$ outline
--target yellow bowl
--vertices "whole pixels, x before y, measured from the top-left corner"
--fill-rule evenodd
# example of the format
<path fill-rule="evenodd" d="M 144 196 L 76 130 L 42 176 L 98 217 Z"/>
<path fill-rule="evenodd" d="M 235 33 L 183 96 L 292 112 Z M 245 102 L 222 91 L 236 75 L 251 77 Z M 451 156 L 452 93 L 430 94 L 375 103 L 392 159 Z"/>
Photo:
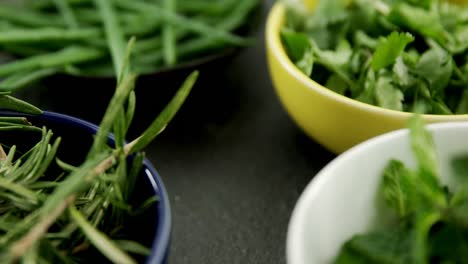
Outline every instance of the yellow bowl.
<path fill-rule="evenodd" d="M 288 57 L 280 39 L 280 31 L 283 25 L 285 17 L 285 5 L 279 0 L 270 11 L 267 21 L 265 33 L 267 56 L 271 79 L 282 104 L 295 122 L 311 137 L 330 151 L 338 154 L 365 140 L 387 132 L 405 127 L 407 120 L 411 115 L 411 113 L 390 110 L 360 102 L 336 93 L 312 80 L 295 66 Z M 468 121 L 468 115 L 424 115 L 424 119 L 429 123 L 455 121 Z M 307 7 L 313 9 L 318 0 L 305 0 Z"/>

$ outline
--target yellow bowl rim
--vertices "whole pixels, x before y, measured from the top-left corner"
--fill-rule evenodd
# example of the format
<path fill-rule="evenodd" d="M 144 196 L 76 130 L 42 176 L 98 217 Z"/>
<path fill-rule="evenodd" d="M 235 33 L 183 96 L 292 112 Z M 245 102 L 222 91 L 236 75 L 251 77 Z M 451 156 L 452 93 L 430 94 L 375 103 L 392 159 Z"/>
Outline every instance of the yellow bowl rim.
<path fill-rule="evenodd" d="M 284 2 L 277 1 L 271 9 L 267 18 L 265 35 L 265 39 L 267 47 L 285 70 L 296 79 L 303 83 L 307 88 L 312 89 L 324 96 L 337 101 L 368 112 L 375 112 L 384 116 L 392 117 L 393 118 L 406 119 L 413 115 L 414 113 L 400 111 L 388 109 L 364 103 L 334 92 L 313 80 L 297 68 L 288 57 L 280 39 L 280 29 L 283 24 L 280 23 L 284 16 L 285 10 Z M 437 122 L 444 121 L 457 121 L 468 120 L 468 114 L 452 115 L 445 115 L 423 114 L 424 120 Z"/>

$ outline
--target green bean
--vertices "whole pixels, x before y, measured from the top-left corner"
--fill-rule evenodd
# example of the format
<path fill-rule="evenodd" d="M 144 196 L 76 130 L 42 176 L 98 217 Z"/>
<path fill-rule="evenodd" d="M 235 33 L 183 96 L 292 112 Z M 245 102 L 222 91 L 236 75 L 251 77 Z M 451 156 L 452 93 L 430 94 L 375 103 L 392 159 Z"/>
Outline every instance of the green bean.
<path fill-rule="evenodd" d="M 0 19 L 14 23 L 27 26 L 63 27 L 65 26 L 60 16 L 53 15 L 48 15 L 30 10 L 25 9 L 21 9 L 21 11 L 14 7 L 5 5 L 0 5 Z"/>
<path fill-rule="evenodd" d="M 134 49 L 134 53 L 137 54 L 143 53 L 151 50 L 158 49 L 162 47 L 163 43 L 161 36 L 158 35 L 156 36 L 140 40 L 136 43 Z M 177 31 L 177 32 L 180 36 L 181 31 Z"/>
<path fill-rule="evenodd" d="M 212 15 L 220 15 L 225 13 L 233 7 L 233 5 L 240 2 L 237 0 L 212 1 L 208 1 L 202 0 L 203 1 L 185 0 L 181 0 L 177 8 L 178 12 L 188 13 L 192 13 Z"/>
<path fill-rule="evenodd" d="M 214 38 L 198 37 L 199 38 L 188 40 L 178 46 L 178 53 L 180 57 L 188 57 L 191 55 L 193 55 L 209 49 L 213 49 L 223 47 L 225 43 L 218 41 Z M 243 1 L 227 18 L 216 26 L 218 28 L 224 30 L 232 30 L 236 28 L 241 25 L 245 18 L 252 9 L 256 5 L 255 1 Z M 147 55 L 142 57 L 138 61 L 138 63 L 142 64 L 159 63 L 162 58 L 161 52 L 158 52 L 158 47 L 155 48 L 157 49 Z"/>
<path fill-rule="evenodd" d="M 122 8 L 132 10 L 143 13 L 152 14 L 159 14 L 164 21 L 173 25 L 190 30 L 194 32 L 208 37 L 212 37 L 217 38 L 231 44 L 243 46 L 250 44 L 250 42 L 244 38 L 237 36 L 223 30 L 220 30 L 198 21 L 193 21 L 183 16 L 176 14 L 172 12 L 168 12 L 161 8 L 156 5 L 143 2 L 120 0 L 112 0 L 119 6 Z"/>
<path fill-rule="evenodd" d="M 57 8 L 61 14 L 63 18 L 65 23 L 68 27 L 73 28 L 78 28 L 79 26 L 76 18 L 74 14 L 67 1 L 68 0 L 54 0 L 54 2 Z"/>
<path fill-rule="evenodd" d="M 18 90 L 30 84 L 40 80 L 48 76 L 56 74 L 59 70 L 55 68 L 45 68 L 43 69 L 39 69 L 31 72 L 29 71 L 16 73 L 3 80 L 0 83 L 0 90 L 5 91 L 11 91 Z"/>
<path fill-rule="evenodd" d="M 55 5 L 54 4 L 52 0 L 33 0 L 32 7 L 36 9 L 44 9 L 51 8 Z M 68 3 L 73 6 L 78 5 L 84 5 L 92 3 L 92 0 L 67 0 Z"/>
<path fill-rule="evenodd" d="M 138 41 L 135 45 L 134 52 L 136 54 L 140 54 L 150 52 L 154 51 L 153 50 L 161 48 L 163 44 L 163 40 L 159 34 L 158 35 L 146 38 L 143 39 Z M 186 29 L 179 29 L 175 31 L 175 37 L 177 41 L 181 40 L 185 38 L 190 35 L 190 31 Z M 193 17 L 193 20 L 194 19 L 208 23 L 208 21 L 207 17 L 201 16 Z M 219 24 L 217 23 L 212 23 L 217 25 Z"/>
<path fill-rule="evenodd" d="M 56 52 L 47 54 L 30 57 L 23 59 L 16 60 L 9 63 L 0 65 L 0 76 L 4 76 L 15 73 L 19 71 L 35 70 L 42 68 L 58 67 L 66 65 L 89 61 L 96 59 L 101 58 L 106 54 L 99 50 L 91 48 L 72 46 L 73 47 L 68 47 Z"/>
<path fill-rule="evenodd" d="M 115 73 L 112 64 L 108 63 L 94 63 L 92 64 L 80 65 L 79 71 L 72 72 L 65 70 L 66 73 L 77 76 L 111 77 Z M 133 71 L 141 74 L 150 73 L 154 72 L 158 70 L 160 66 L 163 66 L 162 61 L 162 56 L 160 53 L 160 64 L 155 65 L 155 63 L 139 63 L 135 59 L 135 63 L 132 66 Z"/>
<path fill-rule="evenodd" d="M 207 2 L 202 0 L 140 0 L 31 0 L 20 9 L 0 3 L 0 48 L 20 59 L 0 65 L 0 76 L 5 77 L 0 84 L 0 90 L 13 91 L 58 72 L 81 76 L 85 75 L 100 76 L 115 76 L 117 72 L 121 72 L 124 39 L 135 35 L 138 39 L 133 50 L 135 63 L 132 68 L 138 73 L 149 73 L 164 67 L 170 67 L 190 58 L 232 46 L 243 46 L 251 43 L 250 39 L 238 36 L 232 32 L 244 23 L 253 8 L 258 4 L 258 0 L 215 0 Z"/>
<path fill-rule="evenodd" d="M 11 30 L 13 28 L 18 28 L 18 26 L 14 26 L 11 22 L 2 20 L 1 22 L 0 20 L 0 31 Z"/>
<path fill-rule="evenodd" d="M 207 50 L 211 50 L 222 47 L 226 44 L 218 41 L 213 41 L 213 39 L 200 37 L 199 38 L 187 41 L 179 45 L 178 46 L 178 55 L 182 58 L 189 57 L 192 55 L 200 53 Z M 140 64 L 159 64 L 163 59 L 163 53 L 159 50 L 155 50 L 147 55 L 138 59 L 136 62 Z"/>
<path fill-rule="evenodd" d="M 101 31 L 98 29 L 70 29 L 48 28 L 40 28 L 38 29 L 22 29 L 10 30 L 1 32 L 0 37 L 0 44 L 9 43 L 16 43 L 14 44 L 23 43 L 41 42 L 60 41 L 73 41 L 84 40 L 101 36 Z"/>
<path fill-rule="evenodd" d="M 175 64 L 177 59 L 176 50 L 175 48 L 176 44 L 175 30 L 172 24 L 165 24 L 162 29 L 163 47 L 164 61 L 167 66 L 171 66 Z M 176 0 L 163 0 L 164 9 L 168 12 L 174 13 L 176 10 Z"/>
<path fill-rule="evenodd" d="M 117 21 L 116 15 L 114 9 L 113 3 L 108 0 L 94 0 L 95 3 L 99 10 L 101 17 L 103 23 L 105 28 L 107 42 L 110 49 L 113 62 L 115 66 L 115 76 L 120 77 L 119 74 L 123 69 L 122 68 L 124 60 L 125 48 L 125 43 L 123 34 Z"/>
<path fill-rule="evenodd" d="M 134 12 L 119 11 L 118 19 L 123 31 L 125 35 L 130 36 L 150 33 L 160 28 L 163 22 L 154 15 L 150 16 L 143 16 L 132 13 Z M 79 14 L 78 19 L 82 24 L 97 25 L 102 24 L 102 20 L 100 14 L 95 9 L 91 8 L 80 8 L 75 11 Z"/>
<path fill-rule="evenodd" d="M 44 48 L 35 46 L 28 45 L 28 43 L 20 44 L 15 44 L 5 44 L 1 45 L 1 49 L 13 55 L 16 55 L 21 57 L 28 56 L 32 56 L 45 53 L 50 52 L 50 51 Z"/>

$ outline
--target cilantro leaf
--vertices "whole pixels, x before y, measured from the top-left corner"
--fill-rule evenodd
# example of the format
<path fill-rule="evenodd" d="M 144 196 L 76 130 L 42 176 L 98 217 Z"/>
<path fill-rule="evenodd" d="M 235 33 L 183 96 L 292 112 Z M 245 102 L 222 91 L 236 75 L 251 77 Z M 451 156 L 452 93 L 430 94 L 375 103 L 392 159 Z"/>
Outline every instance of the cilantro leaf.
<path fill-rule="evenodd" d="M 289 56 L 299 69 L 323 85 L 334 85 L 331 89 L 362 102 L 400 111 L 413 111 L 419 106 L 424 105 L 424 110 L 420 113 L 442 115 L 468 113 L 468 97 L 463 97 L 463 91 L 468 84 L 468 8 L 452 5 L 453 1 L 419 0 L 341 0 L 319 1 L 317 9 L 313 13 L 307 12 L 300 0 L 283 0 L 288 3 L 284 28 L 303 35 L 296 39 L 287 37 L 285 31 L 281 33 L 283 42 Z M 337 86 L 337 79 L 346 83 L 346 90 L 340 82 Z M 382 73 L 391 80 L 380 80 Z M 333 74 L 338 76 L 330 79 Z"/>
<path fill-rule="evenodd" d="M 344 39 L 343 39 L 338 45 L 335 51 L 329 50 L 325 51 L 321 51 L 319 55 L 320 58 L 334 64 L 339 67 L 342 67 L 348 63 L 352 54 L 352 50 L 350 45 L 348 41 Z"/>
<path fill-rule="evenodd" d="M 295 62 L 303 58 L 304 54 L 308 50 L 309 50 L 311 46 L 307 35 L 303 33 L 299 33 L 289 29 L 285 28 L 281 30 L 281 37 L 284 44 L 289 57 Z"/>
<path fill-rule="evenodd" d="M 313 54 L 312 49 L 309 49 L 305 51 L 302 58 L 296 62 L 296 65 L 302 72 L 308 76 L 310 76 L 313 70 L 314 58 Z"/>
<path fill-rule="evenodd" d="M 288 29 L 283 29 L 281 32 L 281 36 L 285 44 L 286 50 L 288 54 L 299 69 L 304 73 L 309 76 L 312 72 L 314 61 L 314 57 L 312 47 L 309 39 L 306 35 L 302 33 L 298 33 Z"/>
<path fill-rule="evenodd" d="M 452 58 L 446 51 L 441 48 L 436 44 L 432 44 L 435 46 L 424 53 L 423 53 L 417 65 L 416 66 L 415 73 L 429 82 L 432 97 L 442 95 L 444 90 L 447 86 L 451 78 L 453 70 L 453 62 Z"/>
<path fill-rule="evenodd" d="M 373 70 L 377 71 L 390 65 L 394 64 L 396 59 L 401 55 L 405 48 L 408 44 L 414 41 L 414 37 L 408 33 L 403 33 L 393 32 L 386 38 L 382 39 L 379 43 L 373 56 L 372 63 L 371 63 Z"/>
<path fill-rule="evenodd" d="M 396 59 L 396 60 L 392 70 L 393 70 L 394 75 L 396 80 L 399 85 L 403 86 L 407 86 L 411 85 L 414 81 L 414 79 L 409 72 L 409 68 L 408 67 L 405 63 L 402 57 L 401 56 Z"/>
<path fill-rule="evenodd" d="M 402 101 L 404 96 L 402 91 L 393 85 L 391 78 L 387 77 L 380 77 L 377 82 L 375 90 L 375 96 L 378 107 L 379 106 L 389 109 L 401 111 L 403 110 L 403 105 Z"/>
<path fill-rule="evenodd" d="M 447 36 L 448 34 L 443 27 L 440 21 L 439 16 L 436 12 L 429 12 L 423 8 L 410 5 L 405 3 L 401 1 L 397 1 L 392 7 L 390 14 L 388 15 L 388 19 L 390 22 L 403 28 L 407 28 L 419 33 L 426 37 L 432 38 L 436 40 L 440 43 L 443 43 L 447 41 Z"/>
<path fill-rule="evenodd" d="M 468 91 L 466 88 L 463 92 L 462 96 L 457 107 L 456 112 L 458 114 L 468 114 Z"/>
<path fill-rule="evenodd" d="M 344 95 L 346 92 L 348 88 L 348 87 L 347 83 L 340 78 L 337 74 L 334 74 L 330 76 L 326 83 L 326 87 L 339 94 Z"/>

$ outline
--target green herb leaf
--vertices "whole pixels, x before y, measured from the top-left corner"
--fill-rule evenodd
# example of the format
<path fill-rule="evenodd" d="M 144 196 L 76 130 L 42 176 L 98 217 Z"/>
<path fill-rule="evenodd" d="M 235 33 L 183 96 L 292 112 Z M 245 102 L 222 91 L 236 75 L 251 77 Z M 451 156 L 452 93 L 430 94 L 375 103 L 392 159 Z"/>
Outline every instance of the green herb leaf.
<path fill-rule="evenodd" d="M 335 261 L 335 264 L 362 263 L 390 263 L 394 264 L 401 263 L 413 263 L 414 257 L 412 254 L 412 244 L 414 240 L 414 233 L 409 230 L 390 230 L 375 232 L 365 235 L 357 235 L 347 242 L 346 242 L 341 250 L 340 254 Z"/>
<path fill-rule="evenodd" d="M 42 112 L 41 110 L 34 106 L 24 101 L 15 98 L 8 95 L 0 95 L 0 108 L 8 110 L 16 111 L 21 113 L 34 114 L 41 114 Z"/>
<path fill-rule="evenodd" d="M 435 47 L 423 53 L 416 67 L 415 71 L 417 75 L 426 80 L 427 80 L 430 86 L 431 94 L 434 97 L 443 93 L 449 82 L 452 74 L 453 68 L 453 64 L 452 57 L 448 53 L 438 46 L 433 46 Z"/>
<path fill-rule="evenodd" d="M 413 211 L 413 205 L 411 199 L 414 198 L 414 194 L 412 183 L 412 177 L 411 173 L 405 166 L 401 161 L 395 160 L 391 160 L 383 171 L 382 193 L 385 199 L 389 206 L 395 209 L 401 218 L 405 217 Z"/>
<path fill-rule="evenodd" d="M 374 70 L 377 71 L 390 65 L 394 64 L 396 59 L 401 55 L 405 48 L 408 44 L 414 41 L 414 37 L 408 33 L 401 33 L 393 32 L 386 38 L 381 40 L 378 45 L 374 54 L 371 65 Z"/>
<path fill-rule="evenodd" d="M 380 77 L 377 82 L 375 90 L 375 97 L 377 105 L 385 108 L 394 110 L 403 111 L 403 102 L 404 96 L 401 90 L 394 86 L 391 78 Z"/>
<path fill-rule="evenodd" d="M 389 21 L 399 26 L 413 30 L 427 37 L 433 38 L 440 43 L 445 43 L 447 40 L 447 34 L 444 29 L 440 21 L 437 13 L 426 10 L 425 9 L 407 4 L 401 1 L 397 1 L 392 7 L 390 14 L 388 16 Z"/>
<path fill-rule="evenodd" d="M 142 135 L 130 143 L 130 149 L 129 153 L 133 153 L 139 151 L 148 145 L 167 125 L 172 119 L 180 108 L 189 94 L 198 77 L 198 72 L 196 71 L 189 75 L 176 94 L 169 103 L 164 109 L 145 131 L 144 131 Z"/>
<path fill-rule="evenodd" d="M 74 206 L 69 207 L 70 215 L 75 222 L 83 231 L 91 243 L 97 247 L 103 255 L 105 255 L 107 258 L 115 263 L 129 264 L 138 263 L 134 260 L 127 254 L 121 250 L 120 250 L 118 246 L 103 233 L 93 227 Z"/>

